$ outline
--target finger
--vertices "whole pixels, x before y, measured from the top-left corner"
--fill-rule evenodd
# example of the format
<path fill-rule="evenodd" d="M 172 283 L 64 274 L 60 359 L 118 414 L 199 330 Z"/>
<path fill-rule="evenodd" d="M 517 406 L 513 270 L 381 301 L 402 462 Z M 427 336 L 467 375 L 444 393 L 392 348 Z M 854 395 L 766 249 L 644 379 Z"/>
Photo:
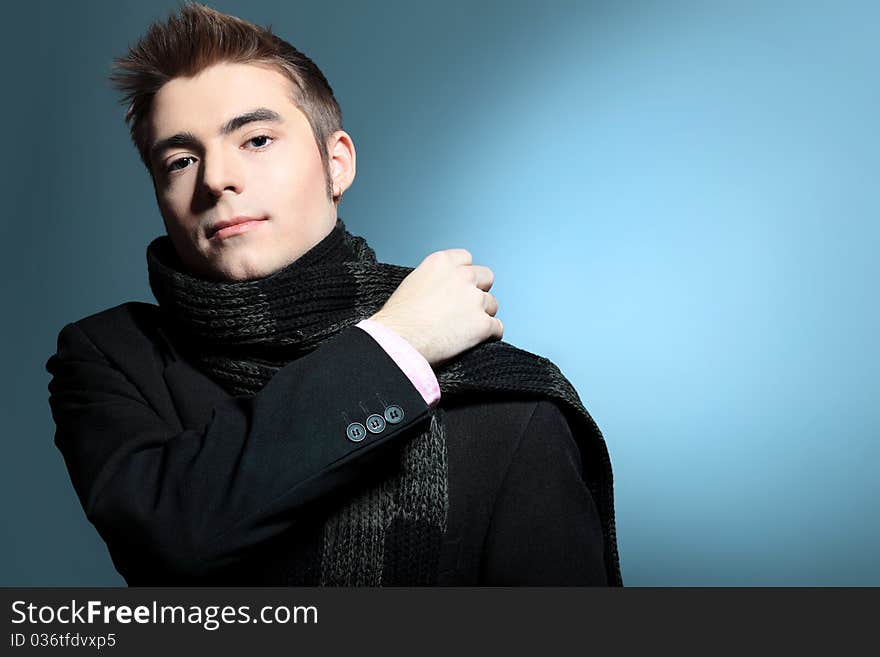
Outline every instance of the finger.
<path fill-rule="evenodd" d="M 472 265 L 471 267 L 475 280 L 475 285 L 480 289 L 486 292 L 491 288 L 494 283 L 494 272 L 489 267 L 478 265 Z"/>
<path fill-rule="evenodd" d="M 456 265 L 470 265 L 472 262 L 472 254 L 467 250 L 463 248 L 452 248 L 444 250 L 444 252 L 452 261 Z"/>
<path fill-rule="evenodd" d="M 494 317 L 496 315 L 498 308 L 498 302 L 496 298 L 490 293 L 486 292 L 484 295 L 484 309 L 487 314 Z"/>
<path fill-rule="evenodd" d="M 504 327 L 502 321 L 496 317 L 491 317 L 492 325 L 492 336 L 496 339 L 500 339 L 503 337 Z"/>

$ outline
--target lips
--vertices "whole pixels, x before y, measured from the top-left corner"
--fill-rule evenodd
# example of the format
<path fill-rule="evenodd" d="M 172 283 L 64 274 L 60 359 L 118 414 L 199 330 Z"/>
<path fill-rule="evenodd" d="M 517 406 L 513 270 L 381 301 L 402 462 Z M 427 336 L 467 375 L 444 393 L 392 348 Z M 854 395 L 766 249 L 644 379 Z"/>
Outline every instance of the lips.
<path fill-rule="evenodd" d="M 245 232 L 255 225 L 259 222 L 266 220 L 266 217 L 252 216 L 246 216 L 242 215 L 218 222 L 209 227 L 207 234 L 209 239 L 216 237 L 221 238 L 230 235 Z"/>

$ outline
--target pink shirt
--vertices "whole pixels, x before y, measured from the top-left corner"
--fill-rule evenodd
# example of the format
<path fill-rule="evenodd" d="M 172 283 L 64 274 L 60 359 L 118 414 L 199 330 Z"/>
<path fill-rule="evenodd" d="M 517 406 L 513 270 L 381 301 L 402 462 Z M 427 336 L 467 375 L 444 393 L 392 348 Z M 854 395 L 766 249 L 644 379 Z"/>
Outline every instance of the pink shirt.
<path fill-rule="evenodd" d="M 428 361 L 405 339 L 395 331 L 378 322 L 368 319 L 363 319 L 355 325 L 370 334 L 395 362 L 418 390 L 428 406 L 434 406 L 440 400 L 440 388 L 436 377 Z"/>

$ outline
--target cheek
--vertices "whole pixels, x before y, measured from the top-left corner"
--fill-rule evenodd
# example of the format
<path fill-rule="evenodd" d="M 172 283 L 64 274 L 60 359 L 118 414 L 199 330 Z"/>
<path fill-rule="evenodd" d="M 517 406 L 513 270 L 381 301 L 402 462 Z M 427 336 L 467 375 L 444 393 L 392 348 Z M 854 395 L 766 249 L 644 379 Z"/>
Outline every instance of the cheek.
<path fill-rule="evenodd" d="M 325 177 L 320 159 L 316 162 L 312 160 L 304 161 L 300 159 L 285 158 L 280 162 L 276 162 L 265 171 L 263 178 L 270 185 L 272 190 L 277 197 L 300 204 L 312 204 L 324 197 Z"/>
<path fill-rule="evenodd" d="M 178 198 L 166 192 L 161 197 L 157 197 L 159 210 L 166 228 L 169 234 L 179 238 L 184 236 L 188 236 L 191 232 L 188 219 L 181 219 L 181 217 L 187 217 L 187 209 L 188 205 L 185 201 L 181 202 Z"/>
<path fill-rule="evenodd" d="M 186 196 L 181 184 L 182 181 L 176 181 L 169 184 L 157 195 L 157 199 L 160 209 L 164 216 L 180 216 L 180 211 L 186 208 Z"/>

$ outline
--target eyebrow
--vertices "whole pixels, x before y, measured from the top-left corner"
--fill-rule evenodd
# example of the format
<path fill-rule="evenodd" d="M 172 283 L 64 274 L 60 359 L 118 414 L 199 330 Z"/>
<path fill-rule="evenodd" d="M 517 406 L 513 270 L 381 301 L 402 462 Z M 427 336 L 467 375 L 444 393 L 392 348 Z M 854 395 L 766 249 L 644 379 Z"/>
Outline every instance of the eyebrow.
<path fill-rule="evenodd" d="M 243 126 L 252 122 L 265 121 L 279 123 L 285 122 L 279 113 L 267 108 L 261 107 L 237 116 L 225 122 L 221 127 L 218 134 L 224 136 L 234 132 Z M 196 147 L 200 145 L 198 138 L 190 132 L 180 132 L 169 137 L 158 140 L 150 149 L 151 158 L 155 161 L 162 152 L 173 147 Z"/>

